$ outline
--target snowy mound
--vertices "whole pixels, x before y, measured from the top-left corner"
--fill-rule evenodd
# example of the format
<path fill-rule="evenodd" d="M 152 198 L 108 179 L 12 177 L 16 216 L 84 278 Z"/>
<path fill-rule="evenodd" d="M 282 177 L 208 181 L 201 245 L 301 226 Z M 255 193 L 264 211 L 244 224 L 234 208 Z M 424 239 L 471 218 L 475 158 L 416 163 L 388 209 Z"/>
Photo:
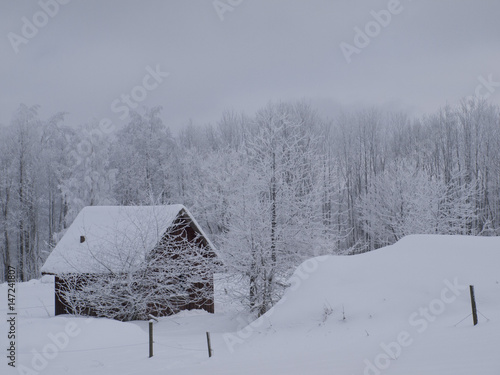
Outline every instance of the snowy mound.
<path fill-rule="evenodd" d="M 498 270 L 500 262 L 500 237 L 439 236 L 423 235 L 413 235 L 405 238 L 393 245 L 371 252 L 354 256 L 334 256 L 314 258 L 303 263 L 296 271 L 291 280 L 292 286 L 285 295 L 281 304 L 268 313 L 278 322 L 283 325 L 307 324 L 316 314 L 319 320 L 324 306 L 332 308 L 334 313 L 344 309 L 346 316 L 352 319 L 374 318 L 381 319 L 388 318 L 392 325 L 399 314 L 404 318 L 424 303 L 440 297 L 441 290 L 451 284 L 456 284 L 462 298 L 457 298 L 457 303 L 449 309 L 448 314 L 455 312 L 460 315 L 464 304 L 469 306 L 469 285 L 474 285 L 478 294 L 500 293 L 500 274 Z M 468 307 L 462 311 L 468 312 Z"/>
<path fill-rule="evenodd" d="M 412 235 L 405 238 L 393 245 L 368 253 L 352 256 L 327 256 L 310 259 L 301 265 L 290 280 L 291 286 L 279 303 L 265 315 L 240 331 L 224 337 L 228 347 L 237 354 L 259 353 L 265 357 L 268 353 L 277 353 L 276 348 L 280 346 L 297 374 L 311 367 L 313 373 L 366 374 L 469 374 L 473 373 L 496 374 L 500 372 L 500 362 L 493 347 L 500 345 L 500 273 L 497 268 L 500 263 L 500 238 L 450 236 Z M 474 285 L 479 312 L 479 326 L 472 327 L 469 285 Z"/>

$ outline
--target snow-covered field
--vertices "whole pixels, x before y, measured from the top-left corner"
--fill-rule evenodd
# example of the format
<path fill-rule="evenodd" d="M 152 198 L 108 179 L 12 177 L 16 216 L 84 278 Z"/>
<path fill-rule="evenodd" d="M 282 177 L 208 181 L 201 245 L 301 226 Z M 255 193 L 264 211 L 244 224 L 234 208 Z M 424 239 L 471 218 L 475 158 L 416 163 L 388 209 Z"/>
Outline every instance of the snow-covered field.
<path fill-rule="evenodd" d="M 500 238 L 481 238 L 454 236 L 409 236 L 392 246 L 368 253 L 349 257 L 331 256 L 311 259 L 301 265 L 291 279 L 291 286 L 280 303 L 258 320 L 245 327 L 245 318 L 223 303 L 216 304 L 216 314 L 192 311 L 161 319 L 154 326 L 154 358 L 148 358 L 148 322 L 123 323 L 104 319 L 53 316 L 53 285 L 50 279 L 18 284 L 16 291 L 17 322 L 16 369 L 7 366 L 7 287 L 4 283 L 0 289 L 0 340 L 4 353 L 0 360 L 0 374 L 102 374 L 113 375 L 136 374 L 329 374 L 342 375 L 371 374 L 499 375 L 500 369 Z M 479 315 L 479 325 L 472 327 L 469 287 L 474 284 Z M 213 357 L 208 359 L 205 331 L 211 331 Z"/>

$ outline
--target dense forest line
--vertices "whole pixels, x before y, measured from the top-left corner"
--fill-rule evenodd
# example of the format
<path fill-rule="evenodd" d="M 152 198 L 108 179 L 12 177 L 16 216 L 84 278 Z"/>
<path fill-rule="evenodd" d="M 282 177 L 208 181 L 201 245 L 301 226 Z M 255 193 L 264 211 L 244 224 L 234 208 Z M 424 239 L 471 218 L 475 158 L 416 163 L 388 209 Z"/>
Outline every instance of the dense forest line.
<path fill-rule="evenodd" d="M 230 112 L 224 113 L 216 125 L 186 126 L 175 137 L 160 118 L 161 107 L 131 113 L 127 125 L 119 128 L 97 121 L 77 127 L 66 122 L 64 112 L 47 119 L 40 119 L 38 108 L 21 105 L 8 126 L 0 126 L 0 247 L 2 276 L 5 281 L 7 264 L 16 264 L 21 281 L 39 277 L 40 266 L 81 208 L 90 205 L 139 205 L 181 203 L 188 207 L 218 247 L 226 266 L 249 281 L 248 303 L 264 311 L 272 304 L 291 269 L 304 259 L 315 255 L 336 253 L 349 254 L 367 251 L 393 243 L 405 235 L 423 233 L 479 235 L 500 235 L 500 108 L 485 101 L 468 99 L 455 106 L 447 106 L 432 114 L 414 120 L 402 113 L 388 113 L 375 109 L 346 112 L 333 119 L 322 118 L 306 103 L 272 103 L 250 116 Z"/>

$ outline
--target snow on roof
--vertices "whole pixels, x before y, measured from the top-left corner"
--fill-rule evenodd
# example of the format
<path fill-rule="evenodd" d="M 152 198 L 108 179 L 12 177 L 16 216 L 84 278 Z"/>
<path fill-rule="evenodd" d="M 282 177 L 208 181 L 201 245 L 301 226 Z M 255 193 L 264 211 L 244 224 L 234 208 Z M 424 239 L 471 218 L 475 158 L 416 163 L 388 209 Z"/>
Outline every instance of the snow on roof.
<path fill-rule="evenodd" d="M 148 252 L 152 250 L 179 214 L 183 211 L 188 215 L 200 233 L 207 241 L 210 247 L 214 250 L 213 246 L 187 209 L 182 205 L 148 206 L 90 206 L 82 209 L 49 256 L 41 270 L 44 274 L 87 273 L 126 272 L 141 263 Z"/>

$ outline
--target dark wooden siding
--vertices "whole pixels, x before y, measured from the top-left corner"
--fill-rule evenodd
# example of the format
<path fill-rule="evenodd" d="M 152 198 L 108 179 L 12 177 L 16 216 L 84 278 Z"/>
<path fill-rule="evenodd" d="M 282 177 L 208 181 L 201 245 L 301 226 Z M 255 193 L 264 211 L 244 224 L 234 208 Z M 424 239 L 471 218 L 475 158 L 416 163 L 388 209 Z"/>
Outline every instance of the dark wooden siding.
<path fill-rule="evenodd" d="M 55 316 L 65 314 L 72 313 L 72 311 L 69 311 L 63 300 L 61 296 L 61 292 L 64 285 L 63 279 L 55 275 Z"/>

